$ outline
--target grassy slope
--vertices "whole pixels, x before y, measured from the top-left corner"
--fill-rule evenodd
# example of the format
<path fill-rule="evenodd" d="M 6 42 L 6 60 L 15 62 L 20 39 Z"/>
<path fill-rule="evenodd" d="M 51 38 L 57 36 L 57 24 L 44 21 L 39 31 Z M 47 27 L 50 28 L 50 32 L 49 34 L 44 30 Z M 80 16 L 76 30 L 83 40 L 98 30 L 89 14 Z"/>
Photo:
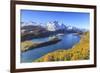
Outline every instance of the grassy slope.
<path fill-rule="evenodd" d="M 21 51 L 23 52 L 30 49 L 28 48 L 32 46 L 35 47 L 40 43 L 38 42 L 26 41 L 22 42 L 21 43 Z"/>
<path fill-rule="evenodd" d="M 89 32 L 85 32 L 81 37 L 81 38 L 80 42 L 75 45 L 70 49 L 66 50 L 59 50 L 49 53 L 38 59 L 33 62 L 41 62 L 54 61 L 64 61 L 77 60 L 84 60 L 89 59 Z"/>

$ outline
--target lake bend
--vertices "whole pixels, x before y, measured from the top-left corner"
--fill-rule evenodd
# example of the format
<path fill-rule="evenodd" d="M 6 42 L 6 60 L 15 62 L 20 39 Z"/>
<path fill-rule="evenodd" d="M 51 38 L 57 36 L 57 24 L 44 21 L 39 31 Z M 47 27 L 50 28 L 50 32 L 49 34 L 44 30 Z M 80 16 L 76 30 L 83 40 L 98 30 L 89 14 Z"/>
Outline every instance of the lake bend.
<path fill-rule="evenodd" d="M 78 34 L 73 33 L 69 33 L 69 34 L 60 35 L 59 38 L 62 40 L 60 41 L 55 44 L 45 46 L 41 47 L 26 51 L 27 52 L 21 52 L 21 62 L 24 63 L 22 62 L 27 63 L 30 62 L 28 63 L 32 62 L 37 59 L 49 53 L 57 50 L 59 50 L 63 49 L 61 50 L 66 49 L 70 49 L 71 48 L 80 41 L 80 35 Z M 51 38 L 50 37 L 47 37 L 43 38 L 33 39 L 30 41 L 36 42 L 40 42 L 47 41 Z"/>

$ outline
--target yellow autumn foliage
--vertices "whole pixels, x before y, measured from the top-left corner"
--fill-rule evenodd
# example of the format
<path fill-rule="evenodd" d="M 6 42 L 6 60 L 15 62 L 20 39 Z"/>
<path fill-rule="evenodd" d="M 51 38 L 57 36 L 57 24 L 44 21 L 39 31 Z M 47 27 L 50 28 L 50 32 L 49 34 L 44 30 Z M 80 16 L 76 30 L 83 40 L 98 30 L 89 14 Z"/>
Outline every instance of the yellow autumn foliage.
<path fill-rule="evenodd" d="M 86 32 L 82 35 L 81 36 L 80 42 L 76 44 L 71 48 L 67 50 L 59 50 L 49 53 L 34 61 L 35 62 L 42 62 L 55 61 L 64 61 L 77 60 L 85 60 L 89 59 L 90 50 L 89 41 L 89 32 Z"/>

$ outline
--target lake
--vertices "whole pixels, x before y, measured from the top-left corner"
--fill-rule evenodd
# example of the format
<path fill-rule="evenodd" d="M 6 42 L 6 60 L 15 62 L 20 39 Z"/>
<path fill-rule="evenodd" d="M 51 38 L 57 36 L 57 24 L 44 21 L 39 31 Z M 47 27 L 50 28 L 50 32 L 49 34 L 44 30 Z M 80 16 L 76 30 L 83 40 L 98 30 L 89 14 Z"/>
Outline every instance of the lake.
<path fill-rule="evenodd" d="M 43 47 L 38 48 L 24 52 L 21 53 L 21 62 L 33 62 L 33 60 L 35 60 L 47 54 L 48 53 L 58 50 L 64 49 L 68 49 L 73 47 L 74 45 L 80 41 L 80 35 L 72 33 L 68 34 L 61 35 L 58 37 L 62 40 L 57 43 L 52 45 L 50 45 Z M 49 37 L 45 37 L 47 38 L 32 39 L 33 42 L 40 42 L 47 41 L 51 38 Z"/>

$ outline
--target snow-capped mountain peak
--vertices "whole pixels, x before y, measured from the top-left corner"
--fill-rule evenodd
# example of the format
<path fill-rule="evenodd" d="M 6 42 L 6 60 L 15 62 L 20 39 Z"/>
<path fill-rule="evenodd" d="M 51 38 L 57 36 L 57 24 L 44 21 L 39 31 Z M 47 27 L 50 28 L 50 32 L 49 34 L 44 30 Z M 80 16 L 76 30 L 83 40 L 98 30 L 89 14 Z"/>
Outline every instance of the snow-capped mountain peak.
<path fill-rule="evenodd" d="M 61 31 L 68 32 L 81 32 L 82 30 L 76 27 L 72 26 L 69 25 L 69 26 L 62 23 L 63 24 L 59 24 L 58 21 L 54 21 L 50 22 L 45 23 L 47 24 L 42 23 L 30 22 L 21 22 L 21 26 L 22 32 L 25 32 L 27 28 L 27 30 L 33 30 L 38 27 L 46 30 L 47 32 L 47 30 L 50 31 L 55 31 L 60 32 L 58 31 L 63 32 Z M 24 29 L 25 29 L 25 30 L 24 31 Z"/>
<path fill-rule="evenodd" d="M 47 30 L 50 31 L 55 31 L 56 29 L 55 23 L 51 22 L 48 22 L 46 26 L 47 26 Z"/>
<path fill-rule="evenodd" d="M 70 30 L 74 28 L 72 26 L 68 26 L 67 29 Z"/>
<path fill-rule="evenodd" d="M 61 25 L 57 22 L 59 21 L 55 21 L 51 22 L 48 22 L 47 25 L 47 30 L 52 31 L 63 29 L 66 29 L 66 25 L 62 24 Z"/>
<path fill-rule="evenodd" d="M 40 25 L 35 22 L 29 21 L 31 22 L 21 22 L 21 27 L 26 26 L 32 26 L 30 25 L 34 26 L 36 26 Z"/>

